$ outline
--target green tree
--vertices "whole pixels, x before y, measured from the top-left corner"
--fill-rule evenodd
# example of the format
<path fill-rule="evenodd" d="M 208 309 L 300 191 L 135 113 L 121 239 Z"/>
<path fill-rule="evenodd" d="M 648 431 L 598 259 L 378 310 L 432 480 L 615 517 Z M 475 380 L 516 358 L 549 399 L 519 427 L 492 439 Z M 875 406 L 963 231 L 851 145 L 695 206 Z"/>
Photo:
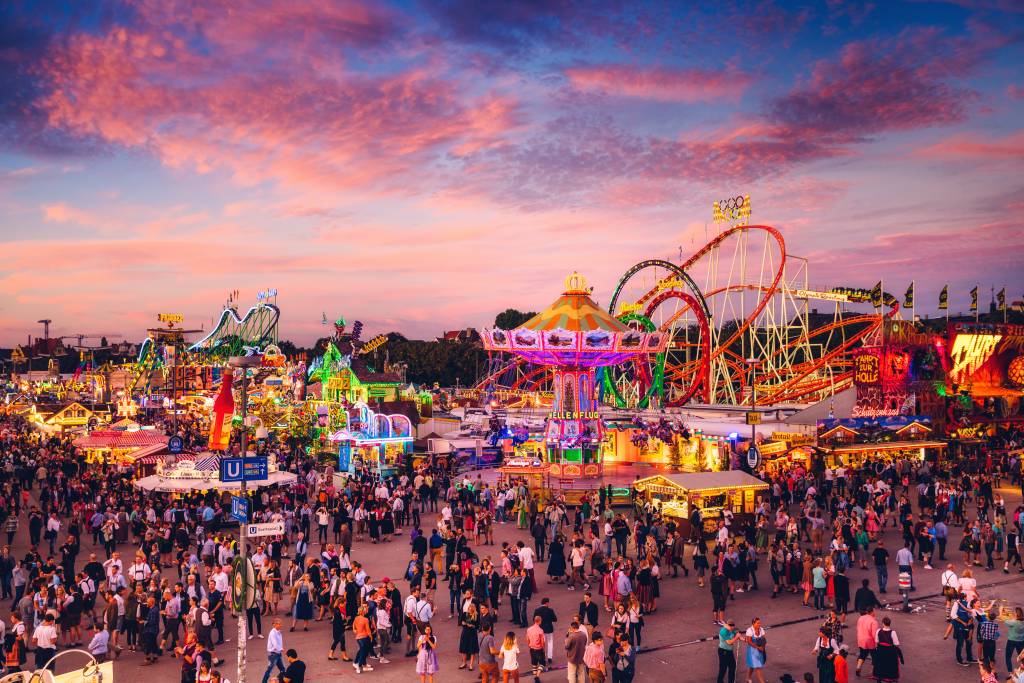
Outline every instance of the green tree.
<path fill-rule="evenodd" d="M 506 330 L 511 330 L 521 326 L 524 323 L 536 315 L 536 312 L 522 312 L 516 309 L 510 308 L 496 315 L 494 323 L 496 328 Z"/>

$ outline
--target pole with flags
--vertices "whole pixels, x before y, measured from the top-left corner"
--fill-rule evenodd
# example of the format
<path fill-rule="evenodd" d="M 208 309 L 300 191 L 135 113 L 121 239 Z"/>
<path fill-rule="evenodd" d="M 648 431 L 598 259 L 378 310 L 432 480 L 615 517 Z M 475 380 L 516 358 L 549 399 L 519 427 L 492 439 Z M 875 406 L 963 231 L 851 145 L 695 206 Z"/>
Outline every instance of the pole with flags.
<path fill-rule="evenodd" d="M 874 308 L 881 308 L 883 304 L 883 294 L 882 296 L 883 288 L 883 284 L 881 279 L 871 291 L 871 303 Z"/>
<path fill-rule="evenodd" d="M 1003 323 L 1006 324 L 1007 320 L 1007 311 L 1005 295 L 1005 287 L 1003 287 L 996 296 L 997 303 L 998 309 L 1002 312 L 1003 318 Z"/>
<path fill-rule="evenodd" d="M 976 285 L 970 292 L 971 300 L 970 307 L 970 311 L 974 312 L 975 316 L 975 321 L 978 322 L 979 315 L 978 308 L 978 286 Z"/>
<path fill-rule="evenodd" d="M 912 280 L 905 294 L 904 305 L 905 308 L 910 308 L 912 312 L 911 321 L 916 320 L 915 309 L 915 300 L 914 293 L 915 284 Z"/>
<path fill-rule="evenodd" d="M 949 319 L 948 302 L 948 283 L 944 285 L 944 286 L 939 295 L 938 309 L 946 311 L 946 318 L 947 324 Z"/>

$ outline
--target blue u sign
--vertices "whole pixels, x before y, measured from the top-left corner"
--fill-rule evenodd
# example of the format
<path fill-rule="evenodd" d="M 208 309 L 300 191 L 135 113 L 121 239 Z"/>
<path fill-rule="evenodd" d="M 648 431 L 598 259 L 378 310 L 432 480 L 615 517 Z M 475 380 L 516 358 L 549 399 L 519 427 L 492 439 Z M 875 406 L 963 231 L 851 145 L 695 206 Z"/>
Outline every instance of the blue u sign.
<path fill-rule="evenodd" d="M 220 462 L 220 478 L 222 482 L 239 482 L 243 480 L 244 467 L 242 458 L 222 458 Z"/>

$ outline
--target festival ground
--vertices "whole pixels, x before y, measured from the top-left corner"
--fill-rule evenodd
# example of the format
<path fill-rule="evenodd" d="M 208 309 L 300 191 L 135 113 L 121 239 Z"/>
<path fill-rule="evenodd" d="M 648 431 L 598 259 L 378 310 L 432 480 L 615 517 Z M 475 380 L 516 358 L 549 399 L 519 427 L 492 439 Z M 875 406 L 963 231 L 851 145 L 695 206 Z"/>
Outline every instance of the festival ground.
<path fill-rule="evenodd" d="M 688 578 L 663 577 L 657 611 L 646 617 L 642 651 L 637 660 L 637 681 L 714 681 L 717 671 L 717 626 L 713 625 L 709 587 L 699 588 L 693 571 Z M 939 576 L 944 563 L 929 571 L 915 564 L 916 592 L 912 594 L 913 613 L 902 613 L 891 559 L 888 593 L 878 598 L 892 602 L 891 609 L 876 615 L 891 617 L 906 656 L 903 681 L 977 681 L 977 668 L 962 668 L 955 662 L 953 640 L 944 641 L 944 600 L 939 594 Z M 728 604 L 727 615 L 744 631 L 754 616 L 762 618 L 768 637 L 766 681 L 777 681 L 784 672 L 800 680 L 804 672 L 816 672 L 812 649 L 817 626 L 825 616 L 801 605 L 800 596 L 786 594 L 771 600 L 770 577 L 763 560 L 757 572 L 761 590 L 737 594 Z M 307 681 L 357 676 L 350 663 L 326 660 L 332 632 L 329 621 L 311 623 L 310 632 L 289 632 L 290 617 L 282 614 L 285 648 L 295 648 L 308 667 Z M 570 591 L 560 585 L 546 583 L 546 562 L 537 562 L 538 593 L 530 603 L 530 612 L 547 596 L 559 618 L 555 631 L 554 666 L 540 677 L 546 681 L 564 681 L 566 674 L 562 638 L 582 596 L 582 591 Z M 458 630 L 455 619 L 448 619 L 448 590 L 442 583 L 437 590 L 437 613 L 433 621 L 439 641 L 440 681 L 480 680 L 478 672 L 459 671 Z M 354 543 L 352 558 L 363 563 L 373 582 L 402 575 L 409 555 L 407 531 L 390 542 L 375 546 L 366 540 Z M 154 681 L 178 681 L 181 662 L 165 654 L 155 666 L 143 667 L 141 654 L 124 651 L 114 666 L 117 680 L 132 680 L 142 676 Z M 982 600 L 1005 599 L 1011 605 L 1024 604 L 1024 574 L 975 569 Z M 361 678 L 391 682 L 416 680 L 413 658 L 403 658 L 404 644 L 395 644 L 388 665 L 371 660 L 374 670 L 362 673 Z M 495 546 L 472 546 L 477 555 L 498 557 L 501 541 L 533 543 L 526 532 L 511 523 L 495 525 Z M 226 678 L 236 682 L 236 621 L 229 616 L 225 626 L 229 640 L 216 649 Z M 265 640 L 248 640 L 248 682 L 260 681 L 266 666 Z M 496 635 L 515 629 L 524 654 L 520 655 L 521 675 L 530 680 L 524 630 L 511 627 L 507 598 L 502 601 Z M 875 570 L 850 569 L 851 593 L 868 577 L 877 593 Z M 953 527 L 947 557 L 960 572 L 963 563 L 956 548 L 961 528 Z M 844 637 L 855 656 L 850 659 L 851 681 L 856 650 L 855 614 L 850 615 Z M 1010 510 L 1021 501 L 1019 489 L 999 488 Z M 895 553 L 900 535 L 890 527 L 885 535 L 886 547 Z M 745 658 L 741 649 L 736 680 L 746 680 Z M 1003 656 L 1004 628 L 997 659 L 1000 673 L 1004 673 Z M 23 553 L 26 534 L 18 534 L 14 551 Z M 82 553 L 96 552 L 102 560 L 102 548 L 93 548 L 87 539 Z M 354 639 L 349 631 L 347 639 L 349 657 L 354 655 Z M 601 610 L 601 630 L 607 627 L 609 614 Z M 263 617 L 264 635 L 270 630 L 271 618 Z M 58 671 L 65 671 L 73 658 L 68 657 Z M 407 582 L 397 582 L 398 587 L 407 595 Z M 131 551 L 128 545 L 121 545 L 122 556 Z M 425 525 L 434 518 L 424 514 Z M 865 665 L 864 673 L 870 675 L 870 664 Z M 594 598 L 601 602 L 595 586 Z"/>

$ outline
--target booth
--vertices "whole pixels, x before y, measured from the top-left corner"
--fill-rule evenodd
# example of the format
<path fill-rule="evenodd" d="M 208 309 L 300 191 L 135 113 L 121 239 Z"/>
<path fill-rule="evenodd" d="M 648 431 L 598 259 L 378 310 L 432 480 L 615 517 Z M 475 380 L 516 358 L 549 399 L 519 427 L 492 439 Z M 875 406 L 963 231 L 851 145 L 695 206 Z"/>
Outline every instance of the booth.
<path fill-rule="evenodd" d="M 690 516 L 694 509 L 698 509 L 705 524 L 704 533 L 713 532 L 717 525 L 716 521 L 727 506 L 733 513 L 733 528 L 742 528 L 753 521 L 759 491 L 767 492 L 769 485 L 760 479 L 740 470 L 731 471 L 659 474 L 637 480 L 632 484 L 638 505 L 649 500 L 662 515 L 674 518 L 685 536 L 690 536 Z"/>

